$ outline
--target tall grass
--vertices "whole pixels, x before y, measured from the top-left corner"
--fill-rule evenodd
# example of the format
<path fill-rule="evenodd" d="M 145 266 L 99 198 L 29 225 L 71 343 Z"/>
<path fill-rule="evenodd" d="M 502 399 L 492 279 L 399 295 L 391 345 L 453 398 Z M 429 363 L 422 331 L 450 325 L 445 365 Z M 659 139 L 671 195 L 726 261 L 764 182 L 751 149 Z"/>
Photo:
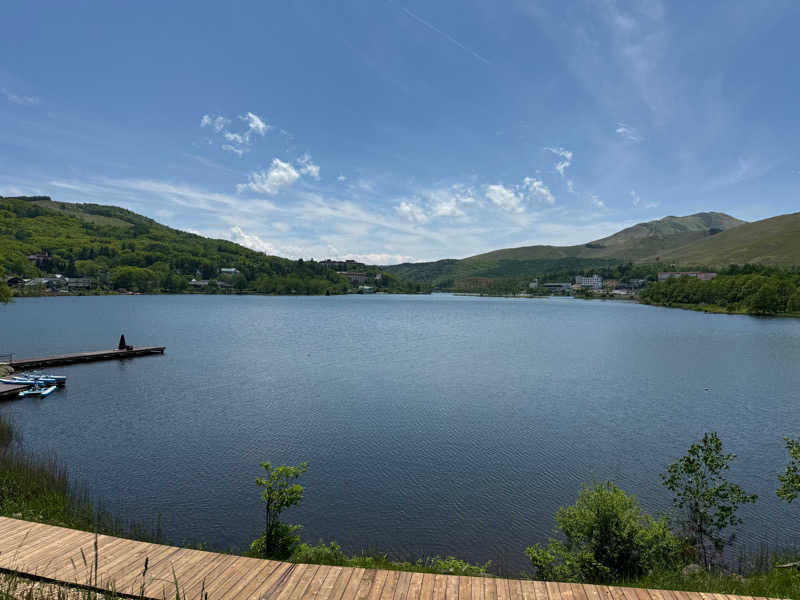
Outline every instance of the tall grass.
<path fill-rule="evenodd" d="M 132 522 L 126 522 L 114 517 L 91 499 L 86 489 L 74 485 L 70 482 L 67 469 L 54 455 L 37 456 L 24 449 L 21 435 L 8 420 L 0 416 L 0 515 L 77 529 L 156 542 L 163 541 L 159 525 L 147 526 Z"/>

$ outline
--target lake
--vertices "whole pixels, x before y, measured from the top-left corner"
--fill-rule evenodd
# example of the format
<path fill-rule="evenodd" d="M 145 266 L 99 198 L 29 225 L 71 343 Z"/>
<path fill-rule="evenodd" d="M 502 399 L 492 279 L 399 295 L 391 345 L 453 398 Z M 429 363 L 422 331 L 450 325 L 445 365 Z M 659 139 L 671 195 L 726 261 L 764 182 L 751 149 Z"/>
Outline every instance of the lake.
<path fill-rule="evenodd" d="M 480 298 L 436 294 L 431 296 L 264 297 L 260 296 L 122 296 L 21 299 L 0 309 L 0 351 L 23 356 L 115 348 L 121 332 L 134 345 L 166 345 L 166 355 L 57 368 L 70 379 L 66 388 L 44 399 L 0 403 L 0 410 L 21 428 L 27 447 L 41 453 L 54 452 L 106 508 L 123 517 L 151 523 L 159 516 L 168 542 L 205 541 L 213 547 L 244 549 L 260 532 L 263 516 L 256 479 L 262 460 L 284 465 L 309 461 L 304 502 L 284 515 L 287 522 L 303 524 L 307 541 L 336 540 L 349 552 L 374 548 L 404 559 L 436 554 L 497 563 L 514 572 L 525 568 L 524 547 L 549 537 L 557 507 L 574 502 L 580 483 L 611 479 L 653 512 L 669 508 L 670 499 L 658 475 L 706 431 L 717 430 L 727 450 L 737 453 L 729 478 L 761 498 L 743 510 L 739 539 L 744 546 L 794 544 L 800 531 L 797 508 L 776 499 L 777 475 L 787 462 L 782 436 L 800 434 L 800 320 L 717 315 L 608 301 Z"/>

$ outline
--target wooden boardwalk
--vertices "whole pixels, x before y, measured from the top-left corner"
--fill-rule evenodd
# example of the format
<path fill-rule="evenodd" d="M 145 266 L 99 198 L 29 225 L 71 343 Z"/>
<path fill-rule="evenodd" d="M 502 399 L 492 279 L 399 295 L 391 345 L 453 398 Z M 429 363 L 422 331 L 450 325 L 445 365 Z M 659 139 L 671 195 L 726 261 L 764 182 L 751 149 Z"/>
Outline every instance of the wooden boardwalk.
<path fill-rule="evenodd" d="M 296 600 L 300 599 L 329 600 L 698 600 L 755 600 L 747 597 L 562 583 L 431 574 L 285 563 L 134 541 L 91 533 L 0 517 L 0 569 L 52 581 L 105 590 L 113 589 L 119 593 L 138 597 L 143 585 L 145 597 L 156 599 L 175 597 L 174 578 L 179 582 L 181 593 L 188 600 L 200 598 L 201 590 L 205 591 L 209 600 L 255 599 Z M 145 558 L 149 561 L 147 573 L 143 576 Z"/>
<path fill-rule="evenodd" d="M 150 346 L 146 346 L 123 350 L 117 349 L 75 353 L 50 356 L 19 359 L 12 359 L 9 365 L 17 371 L 54 366 L 86 362 L 129 358 L 133 357 L 164 353 L 166 347 Z"/>
<path fill-rule="evenodd" d="M 14 398 L 18 397 L 19 392 L 23 391 L 31 386 L 24 384 L 20 384 L 20 385 L 0 383 L 0 399 L 5 399 Z"/>

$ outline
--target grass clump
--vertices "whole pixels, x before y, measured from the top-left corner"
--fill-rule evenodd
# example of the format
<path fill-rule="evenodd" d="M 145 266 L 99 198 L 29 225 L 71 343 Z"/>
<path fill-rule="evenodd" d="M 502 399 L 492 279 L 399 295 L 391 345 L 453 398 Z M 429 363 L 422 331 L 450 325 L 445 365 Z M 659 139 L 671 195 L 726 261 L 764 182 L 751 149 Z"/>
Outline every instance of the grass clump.
<path fill-rule="evenodd" d="M 35 456 L 23 447 L 21 435 L 8 420 L 0 416 L 0 515 L 4 516 L 76 529 L 156 542 L 161 541 L 162 535 L 158 526 L 146 527 L 136 523 L 126 523 L 116 518 L 93 502 L 86 491 L 75 487 L 70 483 L 67 470 L 54 456 Z"/>

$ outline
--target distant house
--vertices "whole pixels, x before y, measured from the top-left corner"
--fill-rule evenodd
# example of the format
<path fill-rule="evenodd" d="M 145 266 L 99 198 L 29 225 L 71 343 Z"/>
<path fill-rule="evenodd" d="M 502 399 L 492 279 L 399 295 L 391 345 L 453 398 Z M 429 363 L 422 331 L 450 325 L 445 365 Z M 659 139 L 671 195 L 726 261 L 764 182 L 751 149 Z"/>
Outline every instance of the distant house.
<path fill-rule="evenodd" d="M 613 290 L 617 288 L 619 283 L 618 280 L 614 279 L 607 279 L 603 281 L 603 288 L 607 290 Z"/>
<path fill-rule="evenodd" d="M 95 280 L 92 278 L 80 278 L 66 277 L 66 286 L 69 291 L 78 290 L 91 289 L 95 287 Z"/>
<path fill-rule="evenodd" d="M 51 258 L 49 254 L 46 250 L 41 251 L 41 252 L 33 254 L 27 256 L 28 260 L 38 264 L 43 261 L 48 260 Z"/>
<path fill-rule="evenodd" d="M 204 288 L 208 287 L 209 283 L 209 280 L 199 280 L 193 279 L 189 282 L 189 286 L 199 289 L 200 288 Z"/>
<path fill-rule="evenodd" d="M 27 281 L 24 285 L 28 287 L 44 286 L 49 291 L 58 291 L 66 287 L 67 283 L 66 279 L 61 275 L 54 275 L 45 277 L 35 278 Z"/>
<path fill-rule="evenodd" d="M 539 284 L 538 279 L 535 279 L 528 284 L 529 289 L 537 289 Z"/>
<path fill-rule="evenodd" d="M 354 260 L 339 261 L 335 261 L 328 259 L 319 262 L 319 264 L 338 271 L 351 271 L 355 266 L 361 264 Z"/>
<path fill-rule="evenodd" d="M 636 290 L 641 289 L 648 282 L 644 279 L 630 279 L 627 281 L 621 282 L 617 285 L 617 289 L 624 290 Z"/>
<path fill-rule="evenodd" d="M 663 281 L 674 278 L 678 278 L 685 276 L 705 281 L 713 280 L 717 276 L 717 272 L 658 272 L 658 280 Z"/>
<path fill-rule="evenodd" d="M 582 288 L 587 288 L 597 290 L 602 289 L 603 285 L 603 278 L 598 275 L 594 274 L 588 277 L 582 276 L 575 276 L 575 284 L 579 285 Z"/>
<path fill-rule="evenodd" d="M 237 275 L 240 273 L 236 268 L 229 267 L 227 268 L 222 268 L 220 269 L 220 273 L 224 275 L 228 275 L 232 276 Z"/>
<path fill-rule="evenodd" d="M 360 293 L 371 294 L 371 293 L 375 293 L 375 289 L 371 286 L 364 285 L 360 285 L 358 288 Z"/>
<path fill-rule="evenodd" d="M 367 279 L 373 279 L 368 274 L 363 272 L 343 271 L 336 271 L 341 275 L 349 279 L 352 284 L 357 285 L 366 283 Z"/>
<path fill-rule="evenodd" d="M 565 283 L 556 282 L 552 283 L 545 283 L 541 286 L 551 291 L 570 292 L 572 288 L 570 283 Z"/>

